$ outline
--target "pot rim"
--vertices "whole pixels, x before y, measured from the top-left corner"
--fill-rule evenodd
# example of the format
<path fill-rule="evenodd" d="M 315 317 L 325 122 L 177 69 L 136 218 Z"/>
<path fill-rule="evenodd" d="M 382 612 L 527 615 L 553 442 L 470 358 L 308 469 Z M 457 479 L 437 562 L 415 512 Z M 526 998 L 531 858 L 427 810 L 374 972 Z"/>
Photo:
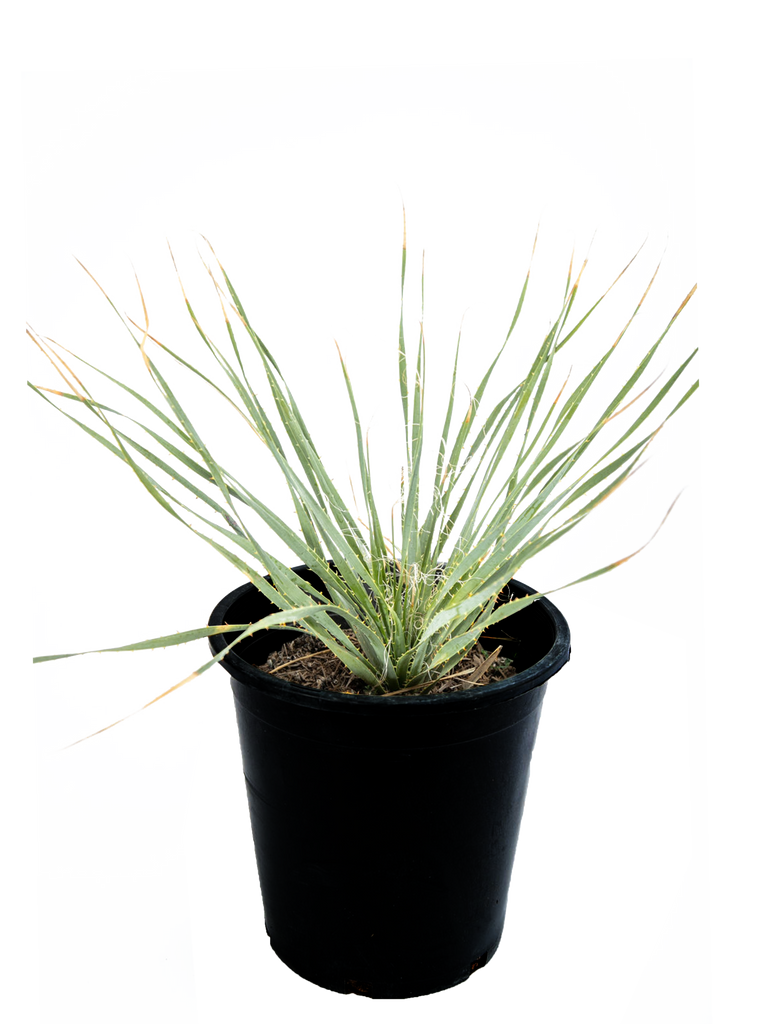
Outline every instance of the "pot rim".
<path fill-rule="evenodd" d="M 570 632 L 567 621 L 557 607 L 544 596 L 528 607 L 539 609 L 547 618 L 554 633 L 553 642 L 546 654 L 534 664 L 514 675 L 473 690 L 431 695 L 406 694 L 392 695 L 345 694 L 307 688 L 279 677 L 262 672 L 243 658 L 234 649 L 219 662 L 233 678 L 243 685 L 256 688 L 284 701 L 330 710 L 356 713 L 377 712 L 381 709 L 398 707 L 411 711 L 438 709 L 443 712 L 465 710 L 516 698 L 542 685 L 562 668 L 570 658 Z M 252 583 L 248 582 L 227 594 L 216 606 L 210 616 L 209 625 L 222 625 L 235 601 L 249 592 L 259 593 Z M 216 655 L 227 645 L 227 634 L 215 634 L 209 638 L 210 647 Z M 507 586 L 519 596 L 534 594 L 536 590 L 517 580 L 511 580 Z"/>

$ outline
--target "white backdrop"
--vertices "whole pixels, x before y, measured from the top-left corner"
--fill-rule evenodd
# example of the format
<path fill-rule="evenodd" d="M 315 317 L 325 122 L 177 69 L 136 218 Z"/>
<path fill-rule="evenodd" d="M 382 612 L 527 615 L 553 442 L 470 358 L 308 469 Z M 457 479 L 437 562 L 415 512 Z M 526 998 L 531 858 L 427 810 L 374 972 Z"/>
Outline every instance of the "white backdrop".
<path fill-rule="evenodd" d="M 226 166 L 242 155 L 355 132 L 381 117 L 453 116 L 487 132 L 537 139 L 592 178 L 618 226 L 617 241 L 626 260 L 650 229 L 651 240 L 625 283 L 636 301 L 671 230 L 671 248 L 635 333 L 633 354 L 650 344 L 698 276 L 695 96 L 695 67 L 692 55 L 514 60 L 195 68 L 25 69 L 19 74 L 25 314 L 38 329 L 53 335 L 78 303 L 86 280 L 68 253 L 74 250 L 98 275 L 141 222 L 141 210 L 164 201 L 209 165 Z M 37 880 L 39 1024 L 102 1023 L 105 1006 L 112 1022 L 194 1024 L 199 1016 L 184 837 L 202 740 L 172 764 L 125 758 L 114 737 L 83 744 L 75 756 L 46 757 L 63 740 L 92 730 L 94 720 L 59 689 L 56 665 L 33 670 Z M 567 592 L 568 596 L 685 641 L 685 657 L 691 859 L 620 1024 L 706 1024 L 714 1019 L 711 893 L 701 395 L 699 391 L 653 445 L 654 456 L 642 473 L 561 544 L 541 585 L 545 589 L 632 551 L 648 539 L 683 485 L 688 487 L 663 529 L 646 551 L 605 577 Z M 699 341 L 698 299 L 692 300 L 652 367 L 675 366 Z M 31 645 L 36 652 L 52 649 L 49 626 L 67 615 L 44 600 L 41 580 L 29 580 L 33 614 Z M 62 439 L 43 432 L 37 400 L 28 395 L 27 409 L 43 447 Z M 151 901 L 163 925 L 147 940 L 141 926 L 144 907 Z M 34 461 L 27 477 L 29 501 L 34 501 Z M 118 974 L 123 955 L 131 966 L 130 978 Z M 144 624 L 174 629 L 182 623 Z"/>

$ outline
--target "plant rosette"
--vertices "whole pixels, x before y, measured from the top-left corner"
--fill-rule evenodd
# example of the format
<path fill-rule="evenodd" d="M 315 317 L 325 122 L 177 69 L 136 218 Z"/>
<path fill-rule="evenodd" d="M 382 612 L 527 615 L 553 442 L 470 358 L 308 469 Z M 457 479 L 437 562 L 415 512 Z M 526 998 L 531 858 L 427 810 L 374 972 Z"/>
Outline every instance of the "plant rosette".
<path fill-rule="evenodd" d="M 377 339 L 393 352 L 389 386 L 398 388 L 399 413 L 395 433 L 405 455 L 387 480 L 391 500 L 385 513 L 377 504 L 372 448 L 383 400 L 362 417 L 347 341 L 329 330 L 326 363 L 338 372 L 352 429 L 352 455 L 342 460 L 345 493 L 320 451 L 278 354 L 254 323 L 239 287 L 206 230 L 195 224 L 186 225 L 195 256 L 212 290 L 229 350 L 204 326 L 168 232 L 160 231 L 183 317 L 218 373 L 218 379 L 158 334 L 139 266 L 126 250 L 120 251 L 129 269 L 139 314 L 135 315 L 73 254 L 131 344 L 153 395 L 110 372 L 68 344 L 41 334 L 26 320 L 23 330 L 69 390 L 25 380 L 25 385 L 123 467 L 158 508 L 281 609 L 253 623 L 204 626 L 108 647 L 86 647 L 31 656 L 33 666 L 66 659 L 181 647 L 219 633 L 239 633 L 225 648 L 120 716 L 64 748 L 124 726 L 209 675 L 225 654 L 255 632 L 280 626 L 318 639 L 371 694 L 431 691 L 452 674 L 486 629 L 540 598 L 595 579 L 638 554 L 653 540 L 682 494 L 682 490 L 643 547 L 561 586 L 497 605 L 502 588 L 573 529 L 635 473 L 654 438 L 702 385 L 698 376 L 647 438 L 634 439 L 701 351 L 697 346 L 667 377 L 664 370 L 632 396 L 655 353 L 700 287 L 697 281 L 587 433 L 558 452 L 554 447 L 608 361 L 630 334 L 668 251 L 669 237 L 641 297 L 583 379 L 573 384 L 575 365 L 564 366 L 560 356 L 579 339 L 645 247 L 650 234 L 581 314 L 578 308 L 603 224 L 595 223 L 583 254 L 571 227 L 557 311 L 547 319 L 536 354 L 522 380 L 490 400 L 489 388 L 520 330 L 533 283 L 549 203 L 540 206 L 506 328 L 478 378 L 470 383 L 461 375 L 465 328 L 478 299 L 461 309 L 450 363 L 451 374 L 435 442 L 429 446 L 426 295 L 429 246 L 418 249 L 416 337 L 409 343 L 406 327 L 406 299 L 411 263 L 409 206 L 398 180 L 392 180 L 399 203 L 400 246 L 396 256 L 397 337 Z M 285 485 L 290 517 L 261 499 L 247 482 L 219 459 L 156 357 L 160 355 L 217 396 L 267 454 Z M 617 439 L 585 468 L 579 468 L 600 433 L 655 388 L 655 392 Z M 150 422 L 98 397 L 72 364 L 101 379 L 153 417 Z M 298 578 L 290 563 L 297 559 L 310 567 L 327 590 L 325 594 Z M 243 339 L 249 343 L 268 395 L 266 402 L 246 366 Z M 246 518 L 255 519 L 288 557 L 271 552 L 255 535 Z M 92 420 L 62 410 L 51 396 L 70 401 Z M 433 484 L 427 495 L 424 462 L 429 457 Z M 333 613 L 343 616 L 352 634 L 333 621 Z"/>

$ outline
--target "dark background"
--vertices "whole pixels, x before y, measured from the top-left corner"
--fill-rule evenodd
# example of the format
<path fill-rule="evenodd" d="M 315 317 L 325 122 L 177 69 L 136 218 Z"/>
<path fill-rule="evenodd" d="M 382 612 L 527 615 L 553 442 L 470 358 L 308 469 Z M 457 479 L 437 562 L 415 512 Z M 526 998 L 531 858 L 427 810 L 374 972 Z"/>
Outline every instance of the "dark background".
<path fill-rule="evenodd" d="M 121 242 L 103 277 L 120 301 L 135 310 L 131 283 L 119 250 L 127 247 L 140 265 L 160 334 L 210 368 L 199 344 L 183 323 L 158 230 L 170 232 L 207 328 L 222 336 L 213 299 L 189 246 L 185 225 L 193 221 L 208 229 L 240 286 L 254 320 L 280 355 L 331 468 L 340 476 L 342 455 L 351 454 L 350 429 L 337 373 L 325 366 L 325 318 L 346 325 L 358 335 L 350 353 L 364 414 L 384 395 L 383 425 L 374 436 L 374 465 L 382 508 L 389 502 L 384 477 L 402 455 L 395 437 L 397 390 L 385 391 L 391 368 L 391 352 L 364 330 L 391 337 L 395 316 L 395 258 L 399 243 L 398 204 L 390 180 L 398 178 L 410 201 L 412 257 L 407 331 L 416 313 L 417 247 L 431 246 L 428 286 L 430 427 L 438 426 L 458 310 L 477 297 L 490 303 L 469 316 L 463 376 L 474 379 L 505 328 L 539 205 L 550 202 L 534 292 L 518 342 L 537 335 L 556 306 L 567 249 L 566 226 L 576 228 L 581 252 L 597 219 L 605 224 L 583 298 L 589 303 L 622 260 L 611 219 L 593 181 L 546 148 L 527 139 L 498 138 L 444 116 L 437 131 L 424 119 L 383 118 L 353 135 L 300 145 L 295 152 L 247 155 L 226 168 L 209 169 L 161 206 L 146 211 L 136 236 Z M 483 1000 L 503 994 L 511 1007 L 562 1010 L 589 1005 L 591 1020 L 613 1022 L 619 1019 L 687 860 L 683 644 L 563 596 L 575 635 L 574 664 L 552 685 L 512 903 L 513 919 L 499 960 L 466 988 L 442 998 Z M 58 484 L 36 473 L 41 543 L 30 556 L 35 578 L 55 608 L 65 608 L 66 628 L 51 627 L 52 638 L 66 647 L 118 643 L 153 625 L 174 629 L 210 602 L 234 574 L 155 507 L 112 460 L 79 438 L 77 459 Z M 148 762 L 180 758 L 179 743 L 194 743 L 206 718 L 205 744 L 187 838 L 203 1022 L 229 1016 L 230 985 L 222 986 L 220 972 L 236 941 L 241 968 L 257 996 L 272 992 L 335 1009 L 342 1005 L 294 980 L 272 959 L 263 939 L 225 677 L 217 673 L 116 734 L 123 750 Z M 79 663 L 61 676 L 61 685 L 86 707 L 109 702 L 114 717 L 203 659 L 197 648 L 172 654 L 110 659 L 110 693 L 103 693 L 103 662 Z M 169 371 L 216 453 L 263 496 L 286 510 L 282 488 L 266 456 L 213 396 L 177 371 Z M 148 390 L 129 344 L 97 296 L 89 294 L 57 333 L 89 356 Z M 622 286 L 568 355 L 577 359 L 606 343 L 629 306 Z M 72 572 L 53 572 L 49 551 L 65 537 Z M 496 379 L 493 394 L 513 382 L 511 354 Z M 546 558 L 525 575 L 538 584 Z M 126 401 L 92 379 L 101 396 Z"/>

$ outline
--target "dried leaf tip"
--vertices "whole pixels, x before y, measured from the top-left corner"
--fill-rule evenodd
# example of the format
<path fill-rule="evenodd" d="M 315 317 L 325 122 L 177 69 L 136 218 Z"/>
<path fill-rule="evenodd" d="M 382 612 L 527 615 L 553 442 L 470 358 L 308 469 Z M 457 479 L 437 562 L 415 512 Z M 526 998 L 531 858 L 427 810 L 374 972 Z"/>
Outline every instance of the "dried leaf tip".
<path fill-rule="evenodd" d="M 392 178 L 390 184 L 394 185 L 394 194 L 400 202 L 400 249 L 408 249 L 409 234 L 408 211 L 408 198 L 404 192 L 400 183 L 396 178 Z"/>

